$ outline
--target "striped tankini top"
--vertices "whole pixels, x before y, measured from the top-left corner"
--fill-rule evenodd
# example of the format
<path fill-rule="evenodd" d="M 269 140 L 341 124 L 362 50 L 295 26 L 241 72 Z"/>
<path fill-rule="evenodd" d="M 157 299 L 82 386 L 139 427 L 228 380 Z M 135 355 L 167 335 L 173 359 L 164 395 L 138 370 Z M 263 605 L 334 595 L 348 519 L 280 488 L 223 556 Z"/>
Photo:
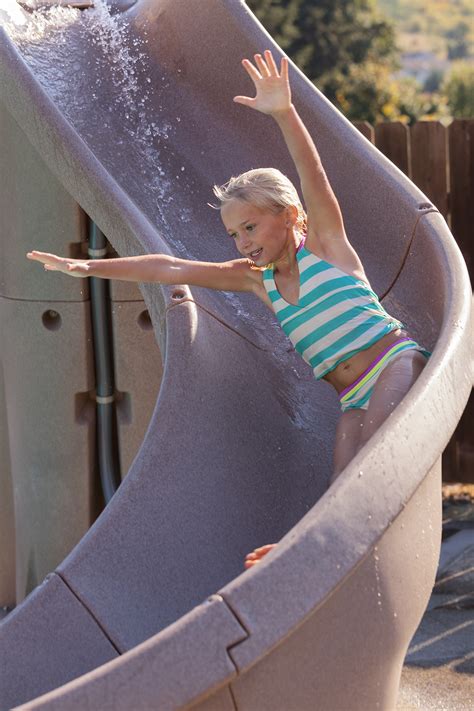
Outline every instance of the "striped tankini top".
<path fill-rule="evenodd" d="M 315 378 L 320 379 L 342 362 L 372 345 L 387 333 L 398 328 L 405 328 L 401 322 L 388 314 L 380 303 L 378 297 L 366 282 L 348 274 L 337 267 L 311 253 L 301 243 L 296 255 L 299 274 L 299 297 L 297 305 L 290 304 L 280 295 L 274 279 L 273 268 L 266 268 L 263 273 L 263 282 L 275 313 L 285 333 L 290 339 L 296 350 L 312 368 Z"/>

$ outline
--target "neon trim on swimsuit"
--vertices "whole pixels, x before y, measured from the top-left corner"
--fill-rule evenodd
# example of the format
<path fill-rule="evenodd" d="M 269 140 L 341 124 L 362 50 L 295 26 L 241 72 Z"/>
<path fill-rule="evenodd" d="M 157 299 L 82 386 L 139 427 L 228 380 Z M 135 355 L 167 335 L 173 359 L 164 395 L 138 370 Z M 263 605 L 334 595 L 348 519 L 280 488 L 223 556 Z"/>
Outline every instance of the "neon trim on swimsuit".
<path fill-rule="evenodd" d="M 410 338 L 405 337 L 398 340 L 384 349 L 362 374 L 350 385 L 342 391 L 339 395 L 341 402 L 345 401 L 362 388 L 367 381 L 382 368 L 385 363 L 390 357 L 393 354 L 404 349 L 404 344 L 409 345 L 412 347 L 418 344 Z"/>

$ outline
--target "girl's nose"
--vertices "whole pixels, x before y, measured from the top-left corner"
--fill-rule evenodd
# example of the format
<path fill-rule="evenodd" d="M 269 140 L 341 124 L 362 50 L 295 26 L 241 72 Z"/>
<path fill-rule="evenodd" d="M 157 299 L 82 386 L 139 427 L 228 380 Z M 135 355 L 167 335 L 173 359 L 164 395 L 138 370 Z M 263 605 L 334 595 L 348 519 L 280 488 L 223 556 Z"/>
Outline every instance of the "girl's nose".
<path fill-rule="evenodd" d="M 239 238 L 239 248 L 243 250 L 245 250 L 249 247 L 251 242 L 247 235 L 246 235 Z"/>

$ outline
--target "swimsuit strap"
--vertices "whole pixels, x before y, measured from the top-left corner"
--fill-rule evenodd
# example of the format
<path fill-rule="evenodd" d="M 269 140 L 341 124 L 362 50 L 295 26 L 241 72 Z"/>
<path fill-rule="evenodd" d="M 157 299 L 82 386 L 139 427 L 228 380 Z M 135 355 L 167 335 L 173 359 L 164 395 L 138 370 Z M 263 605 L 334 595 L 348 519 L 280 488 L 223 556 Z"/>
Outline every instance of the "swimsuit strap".
<path fill-rule="evenodd" d="M 296 253 L 297 253 L 304 247 L 306 238 L 306 234 L 304 234 L 297 248 Z"/>

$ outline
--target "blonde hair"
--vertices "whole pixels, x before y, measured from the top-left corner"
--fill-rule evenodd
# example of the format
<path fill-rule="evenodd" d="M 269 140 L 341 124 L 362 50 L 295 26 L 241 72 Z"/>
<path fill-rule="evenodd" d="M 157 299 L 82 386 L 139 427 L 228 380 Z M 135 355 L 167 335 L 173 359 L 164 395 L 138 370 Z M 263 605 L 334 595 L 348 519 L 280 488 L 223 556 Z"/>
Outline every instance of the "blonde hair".
<path fill-rule="evenodd" d="M 219 206 L 209 205 L 216 209 L 220 209 L 224 205 L 234 199 L 238 199 L 251 204 L 262 209 L 268 209 L 276 214 L 287 207 L 294 206 L 298 209 L 296 227 L 300 232 L 305 233 L 307 228 L 307 218 L 296 189 L 290 180 L 279 169 L 269 168 L 260 168 L 247 171 L 236 177 L 231 177 L 229 181 L 221 186 L 214 185 L 213 192 L 220 202 Z"/>

